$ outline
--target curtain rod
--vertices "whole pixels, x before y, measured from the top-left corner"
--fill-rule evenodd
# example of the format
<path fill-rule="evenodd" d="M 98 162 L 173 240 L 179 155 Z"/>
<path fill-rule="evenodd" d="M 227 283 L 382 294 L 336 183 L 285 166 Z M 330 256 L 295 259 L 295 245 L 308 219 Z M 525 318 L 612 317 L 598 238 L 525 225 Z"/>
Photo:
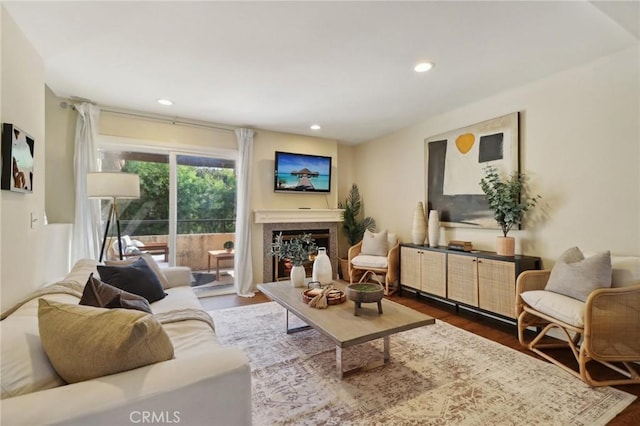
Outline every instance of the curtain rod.
<path fill-rule="evenodd" d="M 197 123 L 175 119 L 169 117 L 165 117 L 149 115 L 142 113 L 137 113 L 121 111 L 100 107 L 100 111 L 115 114 L 130 116 L 154 121 L 165 122 L 173 124 L 178 124 L 206 128 L 231 132 L 235 132 L 235 129 Z M 69 105 L 74 110 L 76 110 L 76 105 L 65 101 L 60 103 L 61 108 L 66 109 Z"/>

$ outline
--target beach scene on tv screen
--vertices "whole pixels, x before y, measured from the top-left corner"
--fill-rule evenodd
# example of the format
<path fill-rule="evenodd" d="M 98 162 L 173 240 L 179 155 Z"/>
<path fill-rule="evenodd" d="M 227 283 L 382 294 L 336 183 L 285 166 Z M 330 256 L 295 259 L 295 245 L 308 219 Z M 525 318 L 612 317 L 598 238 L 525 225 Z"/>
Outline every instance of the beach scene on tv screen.
<path fill-rule="evenodd" d="M 329 191 L 330 167 L 330 162 L 328 158 L 304 156 L 293 154 L 280 153 L 277 160 L 276 190 L 281 190 L 304 191 Z"/>

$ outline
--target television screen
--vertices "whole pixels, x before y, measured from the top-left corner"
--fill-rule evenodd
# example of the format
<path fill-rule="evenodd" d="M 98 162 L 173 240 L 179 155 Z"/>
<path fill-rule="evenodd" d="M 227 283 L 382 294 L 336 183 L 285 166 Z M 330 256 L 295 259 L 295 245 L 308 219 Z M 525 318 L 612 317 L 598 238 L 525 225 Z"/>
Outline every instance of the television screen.
<path fill-rule="evenodd" d="M 331 181 L 331 169 L 332 157 L 314 155 L 290 153 L 276 151 L 275 155 L 274 190 L 280 192 L 330 193 Z"/>

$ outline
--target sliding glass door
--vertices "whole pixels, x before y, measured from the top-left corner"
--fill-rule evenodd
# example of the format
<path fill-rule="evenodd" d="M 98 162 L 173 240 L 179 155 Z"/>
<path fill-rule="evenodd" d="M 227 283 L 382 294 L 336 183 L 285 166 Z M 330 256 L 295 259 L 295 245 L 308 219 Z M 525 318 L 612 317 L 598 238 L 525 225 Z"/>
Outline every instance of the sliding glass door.
<path fill-rule="evenodd" d="M 101 171 L 117 171 L 134 173 L 140 176 L 140 200 L 118 200 L 118 207 L 125 258 L 144 252 L 150 252 L 161 265 L 189 266 L 199 284 L 233 282 L 232 271 L 233 263 L 232 256 L 220 261 L 214 257 L 216 253 L 233 244 L 235 237 L 235 220 L 236 188 L 235 161 L 201 153 L 147 152 L 143 150 L 124 150 L 106 146 L 101 152 Z M 110 229 L 105 259 L 114 259 L 118 257 L 116 230 L 113 225 Z M 106 201 L 103 207 L 103 219 L 107 218 L 109 205 Z M 219 273 L 215 273 L 215 266 L 219 266 Z"/>

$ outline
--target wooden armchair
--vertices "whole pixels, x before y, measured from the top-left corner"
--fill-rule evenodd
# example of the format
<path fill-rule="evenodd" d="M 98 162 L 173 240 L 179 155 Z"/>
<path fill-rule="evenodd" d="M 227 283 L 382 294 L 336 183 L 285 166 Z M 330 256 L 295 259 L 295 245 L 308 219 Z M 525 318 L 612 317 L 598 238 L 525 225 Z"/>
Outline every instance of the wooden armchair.
<path fill-rule="evenodd" d="M 636 258 L 622 258 L 618 265 L 612 257 L 613 274 L 612 288 L 603 288 L 592 291 L 584 302 L 559 294 L 543 291 L 550 275 L 550 271 L 525 271 L 518 277 L 516 285 L 516 314 L 518 318 L 518 337 L 521 344 L 525 347 L 577 377 L 591 386 L 602 386 L 632 384 L 640 384 L 640 309 L 640 257 Z M 591 361 L 596 361 L 618 373 L 618 377 L 605 380 L 595 380 L 588 368 Z M 578 370 L 573 369 L 552 356 L 553 351 L 545 352 L 544 349 L 570 348 L 578 364 Z M 525 330 L 529 327 L 535 327 L 537 334 L 530 343 L 525 340 Z M 560 330 L 567 342 L 545 336 L 553 329 Z M 529 304 L 521 297 L 524 292 L 531 292 L 526 295 Z"/>
<path fill-rule="evenodd" d="M 399 280 L 399 242 L 395 234 L 387 233 L 387 245 L 388 249 L 385 256 L 378 255 L 362 254 L 362 241 L 349 248 L 348 255 L 349 277 L 350 283 L 374 280 L 385 288 L 385 295 L 389 295 L 396 291 Z M 384 284 L 381 279 L 380 276 L 384 276 Z"/>

